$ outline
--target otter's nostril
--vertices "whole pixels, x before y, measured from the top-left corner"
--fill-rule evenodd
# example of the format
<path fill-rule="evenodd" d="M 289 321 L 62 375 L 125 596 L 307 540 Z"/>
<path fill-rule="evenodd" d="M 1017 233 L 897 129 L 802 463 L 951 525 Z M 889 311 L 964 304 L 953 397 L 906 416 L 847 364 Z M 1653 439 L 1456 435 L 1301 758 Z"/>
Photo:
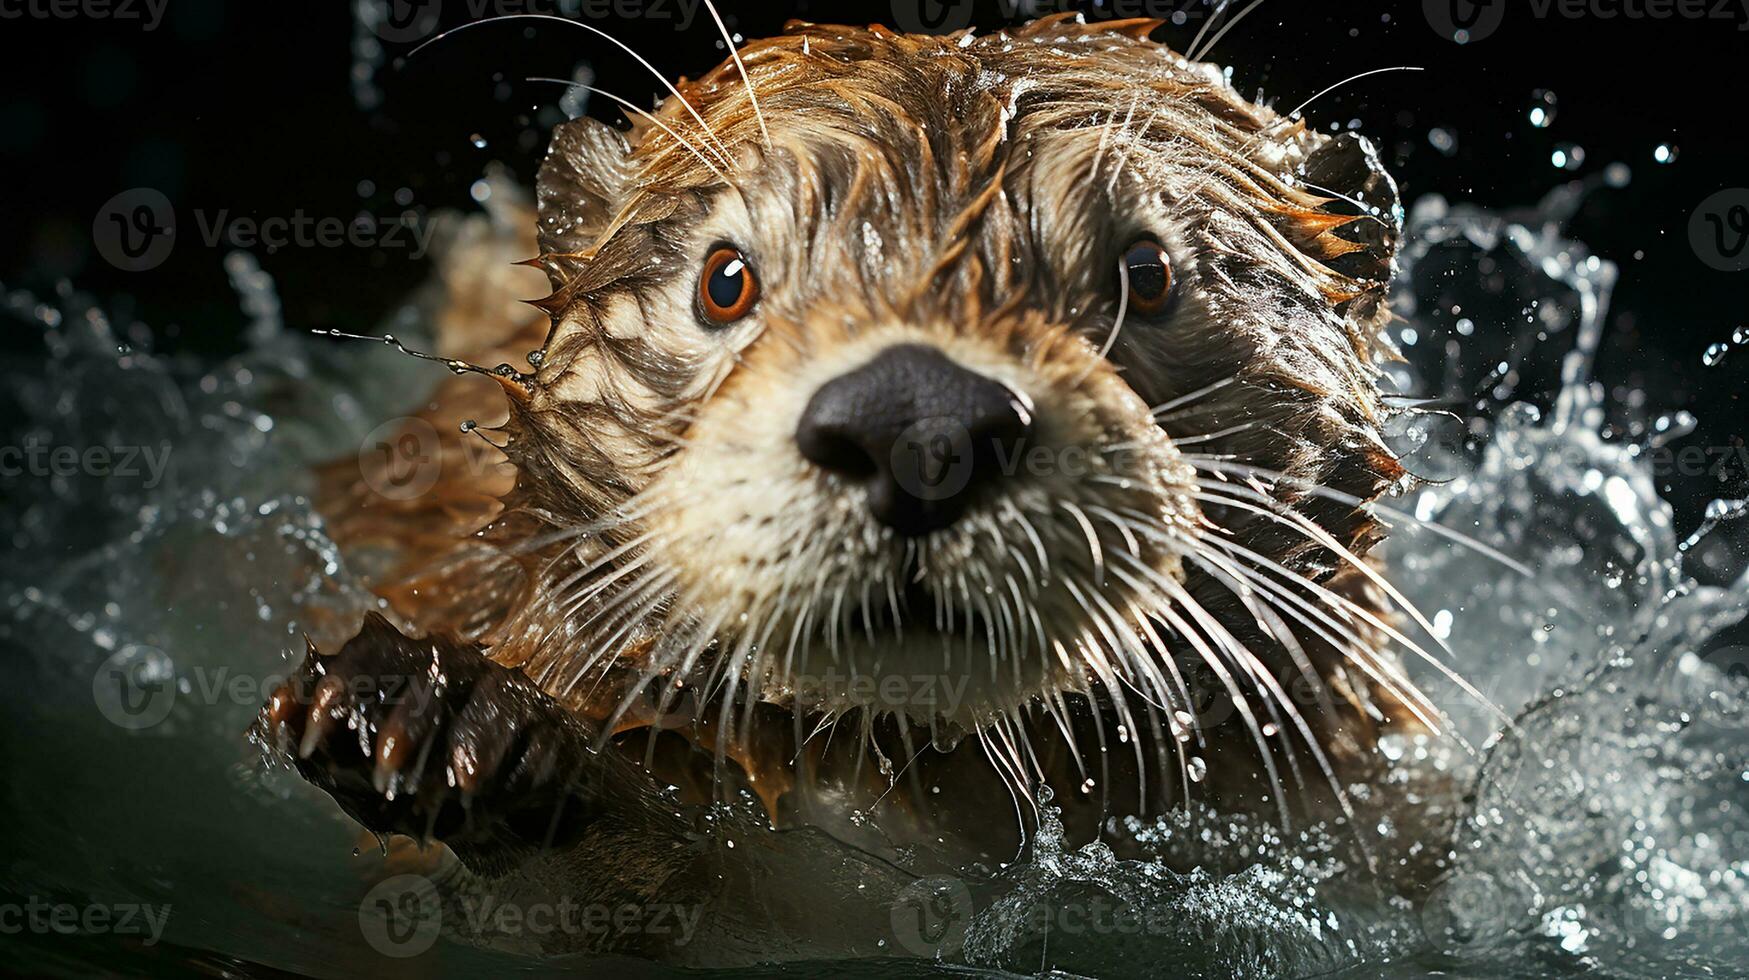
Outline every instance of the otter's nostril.
<path fill-rule="evenodd" d="M 798 424 L 796 440 L 803 456 L 823 469 L 863 483 L 873 516 L 904 534 L 917 536 L 950 525 L 963 511 L 974 489 L 1001 476 L 1004 460 L 1018 459 L 1033 420 L 1023 400 L 1005 385 L 958 365 L 937 349 L 921 345 L 899 345 L 886 350 L 864 366 L 828 382 L 813 395 Z"/>
<path fill-rule="evenodd" d="M 810 421 L 810 415 L 805 415 L 797 431 L 798 447 L 805 458 L 823 469 L 852 478 L 861 478 L 874 474 L 879 468 L 876 462 L 869 454 L 853 428 L 833 420 Z"/>

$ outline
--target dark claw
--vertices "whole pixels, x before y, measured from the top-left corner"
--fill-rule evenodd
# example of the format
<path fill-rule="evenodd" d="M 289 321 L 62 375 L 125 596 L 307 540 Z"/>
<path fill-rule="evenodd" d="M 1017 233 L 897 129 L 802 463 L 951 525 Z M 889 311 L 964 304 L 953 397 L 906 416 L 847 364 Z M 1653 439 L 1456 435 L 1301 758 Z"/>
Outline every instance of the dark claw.
<path fill-rule="evenodd" d="M 319 747 L 324 747 L 346 718 L 350 707 L 344 700 L 346 693 L 344 682 L 334 676 L 328 676 L 318 683 L 309 704 L 302 738 L 299 743 L 298 758 L 309 759 Z"/>
<path fill-rule="evenodd" d="M 344 810 L 371 829 L 491 849 L 505 844 L 540 845 L 552 834 L 556 812 L 577 820 L 589 811 L 579 801 L 586 788 L 578 781 L 593 753 L 585 726 L 520 672 L 493 663 L 477 645 L 459 643 L 446 637 L 408 638 L 382 617 L 372 613 L 354 639 L 330 656 L 311 649 L 296 675 L 275 691 L 260 711 L 256 727 L 266 744 L 287 756 L 302 776 L 334 797 Z"/>

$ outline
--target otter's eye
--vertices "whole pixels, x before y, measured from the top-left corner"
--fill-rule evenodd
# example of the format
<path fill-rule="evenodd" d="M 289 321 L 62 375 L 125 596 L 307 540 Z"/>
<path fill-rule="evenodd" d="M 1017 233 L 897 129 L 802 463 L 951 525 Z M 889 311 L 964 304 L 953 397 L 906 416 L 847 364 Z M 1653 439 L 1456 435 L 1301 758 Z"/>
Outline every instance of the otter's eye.
<path fill-rule="evenodd" d="M 725 326 L 741 319 L 749 313 L 760 295 L 757 281 L 743 254 L 733 246 L 722 245 L 715 248 L 706 259 L 699 285 L 698 304 L 701 315 L 708 323 L 718 326 Z"/>
<path fill-rule="evenodd" d="M 1127 271 L 1129 308 L 1135 313 L 1145 316 L 1156 315 L 1165 311 L 1173 296 L 1173 278 L 1169 254 L 1159 242 L 1152 238 L 1145 238 L 1137 241 L 1128 248 L 1122 260 Z"/>

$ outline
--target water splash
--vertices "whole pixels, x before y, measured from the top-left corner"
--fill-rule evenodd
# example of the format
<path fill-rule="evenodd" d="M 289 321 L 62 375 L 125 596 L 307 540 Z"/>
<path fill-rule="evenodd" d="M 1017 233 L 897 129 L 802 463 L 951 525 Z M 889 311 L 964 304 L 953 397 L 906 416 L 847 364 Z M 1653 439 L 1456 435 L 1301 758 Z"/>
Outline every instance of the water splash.
<path fill-rule="evenodd" d="M 1464 421 L 1432 414 L 1408 420 L 1399 434 L 1414 470 L 1442 478 L 1413 492 L 1406 508 L 1535 566 L 1528 579 L 1405 522 L 1389 549 L 1394 578 L 1445 634 L 1462 672 L 1516 719 L 1510 730 L 1433 673 L 1418 679 L 1485 754 L 1452 770 L 1471 798 L 1439 800 L 1400 784 L 1388 796 L 1418 799 L 1422 814 L 1452 807 L 1456 839 L 1416 841 L 1450 862 L 1429 896 L 1417 903 L 1366 892 L 1337 856 L 1343 834 L 1330 827 L 1289 840 L 1210 812 L 1115 828 L 1184 866 L 1187 842 L 1242 856 L 1234 867 L 1174 875 L 1163 862 L 1121 860 L 1103 843 L 1070 851 L 1048 817 L 1032 858 L 1001 876 L 1011 889 L 973 919 L 966 946 L 974 961 L 1016 969 L 1171 970 L 1186 976 L 1303 976 L 1359 967 L 1365 975 L 1574 976 L 1734 975 L 1749 958 L 1749 741 L 1749 653 L 1711 650 L 1712 639 L 1749 612 L 1749 503 L 1716 500 L 1701 527 L 1679 539 L 1671 507 L 1658 495 L 1650 449 L 1691 432 L 1697 421 L 1682 412 L 1656 420 L 1641 443 L 1606 441 L 1604 394 L 1592 375 L 1618 270 L 1561 233 L 1587 192 L 1608 178 L 1561 188 L 1534 210 L 1509 216 L 1425 197 L 1411 213 L 1400 307 L 1408 362 L 1391 368 L 1402 389 L 1470 410 Z M 1095 907 L 1101 898 L 1143 926 L 1141 938 L 1066 934 L 1050 909 Z M 1380 746 L 1404 782 L 1453 758 L 1424 743 Z M 1387 843 L 1402 805 L 1371 809 L 1370 787 L 1352 787 Z"/>
<path fill-rule="evenodd" d="M 1378 748 L 1391 767 L 1381 786 L 1354 785 L 1355 825 L 1310 827 L 1285 839 L 1273 825 L 1195 810 L 1108 826 L 1142 855 L 1123 859 L 1107 843 L 1070 847 L 1049 807 L 1027 861 L 974 875 L 982 903 L 968 921 L 963 958 L 1004 969 L 1258 977 L 1359 970 L 1369 976 L 1572 974 L 1646 977 L 1736 970 L 1749 956 L 1748 702 L 1732 679 L 1749 657 L 1714 640 L 1749 603 L 1749 505 L 1720 499 L 1687 535 L 1657 492 L 1652 451 L 1694 429 L 1681 412 L 1646 422 L 1641 442 L 1604 439 L 1606 403 L 1592 372 L 1617 271 L 1560 231 L 1590 189 L 1611 178 L 1560 189 L 1533 211 L 1504 215 L 1428 197 L 1411 210 L 1398 327 L 1407 362 L 1389 367 L 1402 393 L 1433 398 L 1461 415 L 1408 415 L 1398 435 L 1416 473 L 1435 478 L 1397 505 L 1534 565 L 1529 579 L 1404 521 L 1387 554 L 1396 580 L 1444 634 L 1463 673 L 1517 720 L 1510 731 L 1433 675 L 1420 678 L 1485 754 L 1468 762 L 1441 741 L 1390 739 Z M 4 291 L 0 307 L 42 336 L 42 356 L 6 367 L 7 420 L 18 444 L 173 447 L 160 481 L 47 477 L 25 484 L 0 528 L 17 548 L 0 563 L 5 663 L 29 679 L 0 685 L 7 715 L 6 766 L 16 785 L 63 786 L 67 759 L 79 759 L 84 790 L 39 796 L 8 831 L 30 853 L 74 856 L 10 865 L 5 886 L 179 905 L 172 941 L 290 969 L 319 970 L 358 946 L 350 874 L 323 875 L 304 855 L 352 851 L 353 834 L 285 782 L 240 764 L 237 735 L 259 698 L 210 695 L 215 676 L 270 679 L 323 612 L 352 613 L 374 603 L 302 495 L 310 464 L 335 456 L 431 380 L 418 363 L 377 345 L 332 345 L 287 328 L 271 281 L 246 253 L 225 259 L 243 314 L 245 350 L 216 367 L 154 353 L 151 334 L 66 287 L 49 298 Z M 163 722 L 141 733 L 104 721 L 91 696 L 92 677 L 109 661 L 169 683 L 179 694 Z M 1447 865 L 1431 895 L 1417 901 L 1378 890 L 1347 849 L 1358 828 L 1396 861 Z M 241 903 L 209 859 L 216 847 L 245 860 L 270 892 Z M 318 913 L 313 946 L 279 928 L 287 896 Z M 428 312 L 410 305 L 384 328 L 413 339 Z M 80 843 L 148 839 L 152 845 L 120 859 Z M 52 759 L 25 750 L 47 729 L 62 748 Z M 162 806 L 168 786 L 203 810 Z M 42 554 L 71 556 L 45 572 Z M 1425 830 L 1449 822 L 1455 841 Z M 270 847 L 253 828 L 274 826 Z"/>

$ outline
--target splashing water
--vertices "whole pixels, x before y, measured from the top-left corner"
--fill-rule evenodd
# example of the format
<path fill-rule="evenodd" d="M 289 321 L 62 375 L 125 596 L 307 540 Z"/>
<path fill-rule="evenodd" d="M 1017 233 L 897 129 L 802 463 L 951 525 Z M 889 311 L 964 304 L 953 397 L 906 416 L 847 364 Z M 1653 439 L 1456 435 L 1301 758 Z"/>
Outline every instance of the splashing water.
<path fill-rule="evenodd" d="M 1526 214 L 1501 215 L 1428 197 L 1410 215 L 1397 340 L 1407 359 L 1387 368 L 1399 389 L 1452 410 L 1408 416 L 1396 436 L 1412 470 L 1430 481 L 1392 505 L 1411 514 L 1386 550 L 1394 581 L 1431 619 L 1460 671 L 1515 720 L 1509 728 L 1430 669 L 1418 678 L 1478 753 L 1469 759 L 1424 740 L 1382 743 L 1390 785 L 1349 787 L 1369 833 L 1443 869 L 1424 899 L 1385 897 L 1338 846 L 1351 827 L 1281 830 L 1194 809 L 1108 827 L 1150 855 L 1219 852 L 1224 865 L 1175 874 L 1164 860 L 1120 859 L 1105 843 L 1069 847 L 1048 805 L 1028 860 L 977 875 L 958 958 L 993 969 L 1125 975 L 1586 976 L 1732 975 L 1749 956 L 1749 714 L 1740 680 L 1749 655 L 1713 639 L 1749 612 L 1749 507 L 1719 500 L 1702 527 L 1685 536 L 1654 486 L 1656 450 L 1694 426 L 1678 415 L 1647 424 L 1640 444 L 1601 437 L 1609 408 L 1591 374 L 1617 270 L 1560 234 L 1586 188 L 1573 186 Z M 0 523 L 14 547 L 0 563 L 4 684 L 10 835 L 25 858 L 6 866 L 5 891 L 79 901 L 168 903 L 175 909 L 163 941 L 190 960 L 231 957 L 297 971 L 381 963 L 358 937 L 358 894 L 386 861 L 304 786 L 254 767 L 239 735 L 300 638 L 375 605 L 305 497 L 311 465 L 343 454 L 377 423 L 406 408 L 386 393 L 420 391 L 432 380 L 419 363 L 369 344 L 338 348 L 285 329 L 271 282 L 246 253 L 225 260 L 245 314 L 246 351 L 217 367 L 150 352 L 151 336 L 66 288 L 47 299 L 5 292 L 3 309 L 42 334 L 44 355 L 6 368 L 8 445 L 159 451 L 160 468 L 27 476 Z M 438 967 L 447 974 L 534 964 L 445 944 Z M 116 671 L 158 680 L 167 694 L 140 709 L 104 693 Z M 1532 566 L 1530 578 L 1418 525 L 1433 521 Z M 410 304 L 387 327 L 413 340 L 432 311 Z M 1457 837 L 1422 837 L 1420 813 L 1449 815 Z M 120 951 L 59 945 L 53 955 L 103 963 Z"/>

